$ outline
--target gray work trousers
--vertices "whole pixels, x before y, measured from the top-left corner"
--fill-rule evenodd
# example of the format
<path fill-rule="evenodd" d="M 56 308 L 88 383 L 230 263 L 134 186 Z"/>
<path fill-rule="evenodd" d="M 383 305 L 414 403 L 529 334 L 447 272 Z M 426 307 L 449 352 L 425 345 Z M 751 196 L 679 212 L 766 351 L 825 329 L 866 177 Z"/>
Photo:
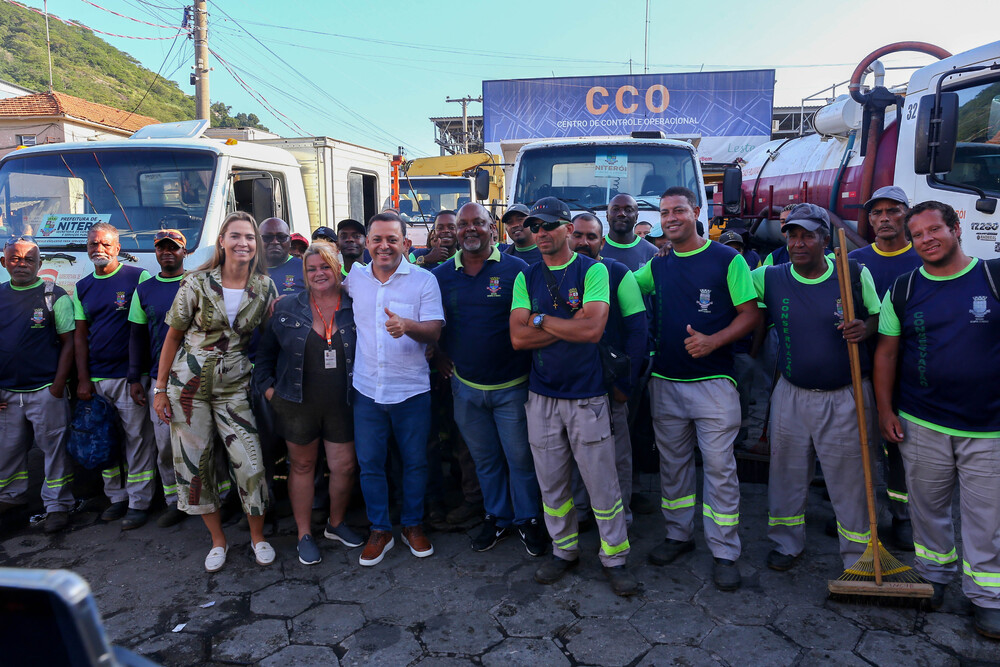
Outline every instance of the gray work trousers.
<path fill-rule="evenodd" d="M 625 564 L 630 549 L 621 494 L 615 469 L 615 444 L 611 432 L 608 396 L 577 399 L 561 399 L 540 395 L 529 391 L 526 409 L 528 433 L 543 505 L 545 524 L 553 540 L 553 555 L 571 561 L 578 557 L 578 522 L 571 489 L 572 464 L 575 460 L 589 495 L 601 542 L 599 557 L 604 566 L 613 567 Z"/>
<path fill-rule="evenodd" d="M 633 482 L 632 448 L 630 434 L 628 428 L 628 404 L 611 400 L 611 415 L 613 424 L 615 447 L 615 467 L 618 477 L 627 526 L 631 526 L 633 519 L 630 504 Z M 589 513 L 590 500 L 578 468 L 574 464 L 573 471 L 573 490 L 574 502 L 578 513 Z"/>
<path fill-rule="evenodd" d="M 776 545 L 776 550 L 783 554 L 797 556 L 803 551 L 805 543 L 805 515 L 809 486 L 815 471 L 815 457 L 819 457 L 836 519 L 842 560 L 846 569 L 854 564 L 868 546 L 870 536 L 861 449 L 853 390 L 850 386 L 828 391 L 816 391 L 799 388 L 781 376 L 777 381 L 771 400 L 770 433 L 771 451 L 768 494 L 768 536 Z M 866 379 L 862 385 L 868 425 L 869 443 L 876 442 L 874 401 L 870 382 Z"/>
<path fill-rule="evenodd" d="M 973 438 L 945 434 L 903 418 L 904 440 L 899 447 L 905 463 L 907 484 L 910 491 L 910 506 L 915 552 L 914 568 L 929 581 L 947 584 L 957 571 L 958 560 L 955 547 L 952 514 L 953 493 L 956 482 L 959 486 L 963 556 L 963 592 L 975 605 L 986 608 L 1000 608 L 1000 476 L 1000 438 Z"/>
<path fill-rule="evenodd" d="M 66 449 L 70 412 L 68 399 L 53 397 L 47 387 L 29 392 L 16 392 L 0 389 L 0 402 L 5 402 L 8 406 L 0 411 L 0 502 L 18 504 L 27 503 L 26 495 L 29 485 L 27 459 L 32 443 L 36 443 L 44 456 L 44 479 L 41 489 L 41 498 L 47 512 L 69 511 L 75 502 L 72 493 L 73 469 L 72 461 Z"/>
<path fill-rule="evenodd" d="M 173 453 L 170 435 L 170 425 L 162 421 L 155 412 L 153 405 L 154 392 L 152 385 L 147 392 L 147 404 L 156 447 L 156 463 L 166 503 L 170 505 L 177 505 L 177 490 L 176 475 L 173 462 Z"/>
<path fill-rule="evenodd" d="M 116 466 L 102 471 L 105 494 L 112 503 L 126 501 L 132 509 L 145 510 L 149 508 L 154 490 L 157 458 L 152 426 L 149 416 L 148 407 L 136 405 L 129 393 L 129 384 L 126 378 L 113 378 L 94 382 L 95 393 L 115 404 L 124 432 L 122 446 L 125 480 L 120 480 L 120 468 Z M 142 378 L 144 390 L 148 387 L 149 378 Z"/>
<path fill-rule="evenodd" d="M 741 543 L 738 535 L 740 492 L 733 446 L 741 422 L 738 392 L 729 379 L 713 379 L 690 382 L 674 381 L 653 377 L 650 382 L 651 409 L 657 447 L 660 459 L 661 507 L 665 522 L 667 539 L 690 541 L 693 535 L 696 499 L 694 450 L 697 445 L 702 454 L 704 474 L 702 511 L 705 537 L 712 554 L 717 558 L 737 560 L 741 552 Z"/>

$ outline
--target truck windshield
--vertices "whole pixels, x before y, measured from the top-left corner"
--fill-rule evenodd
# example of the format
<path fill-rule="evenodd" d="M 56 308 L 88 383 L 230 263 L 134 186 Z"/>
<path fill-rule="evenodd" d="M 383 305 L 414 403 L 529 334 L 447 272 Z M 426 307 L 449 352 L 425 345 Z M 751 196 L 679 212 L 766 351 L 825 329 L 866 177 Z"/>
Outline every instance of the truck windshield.
<path fill-rule="evenodd" d="M 32 234 L 41 248 L 82 249 L 86 247 L 87 231 L 96 222 L 108 222 L 119 229 L 122 249 L 126 251 L 152 251 L 155 232 L 160 229 L 175 228 L 183 232 L 191 249 L 197 247 L 207 209 L 216 160 L 214 153 L 202 151 L 131 149 L 97 149 L 90 151 L 69 151 L 12 157 L 0 165 L 0 232 L 2 236 Z"/>
<path fill-rule="evenodd" d="M 400 213 L 410 220 L 431 221 L 440 210 L 457 210 L 463 205 L 472 201 L 471 185 L 468 179 L 459 177 L 451 178 L 401 177 L 400 182 Z"/>
<path fill-rule="evenodd" d="M 942 178 L 944 182 L 981 188 L 993 195 L 1000 195 L 1000 81 L 995 81 L 957 90 L 959 101 L 957 147 L 952 170 Z"/>
<path fill-rule="evenodd" d="M 545 147 L 527 150 L 521 155 L 513 202 L 529 205 L 544 197 L 555 196 L 570 204 L 571 208 L 587 207 L 593 209 L 606 208 L 610 198 L 620 193 L 626 193 L 656 205 L 662 192 L 669 187 L 680 185 L 692 189 L 700 199 L 695 160 L 692 152 L 684 148 L 660 145 L 600 144 Z"/>

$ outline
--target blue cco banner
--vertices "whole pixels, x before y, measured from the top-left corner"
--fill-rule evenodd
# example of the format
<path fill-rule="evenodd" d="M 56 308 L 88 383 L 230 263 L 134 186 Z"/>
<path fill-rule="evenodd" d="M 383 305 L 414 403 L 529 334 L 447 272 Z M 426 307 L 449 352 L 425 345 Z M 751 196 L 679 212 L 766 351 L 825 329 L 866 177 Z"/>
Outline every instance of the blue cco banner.
<path fill-rule="evenodd" d="M 501 80 L 483 81 L 484 139 L 487 143 L 514 140 L 627 134 L 639 130 L 661 130 L 667 135 L 714 137 L 770 137 L 775 70 L 744 71 Z"/>

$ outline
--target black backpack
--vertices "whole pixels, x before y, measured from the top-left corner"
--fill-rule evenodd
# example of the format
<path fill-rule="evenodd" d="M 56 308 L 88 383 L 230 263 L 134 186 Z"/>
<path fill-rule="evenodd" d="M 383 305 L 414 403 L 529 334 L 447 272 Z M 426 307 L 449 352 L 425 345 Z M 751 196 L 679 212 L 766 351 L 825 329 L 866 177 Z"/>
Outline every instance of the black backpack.
<path fill-rule="evenodd" d="M 906 305 L 911 295 L 914 281 L 919 269 L 915 269 L 910 272 L 898 276 L 890 289 L 890 302 L 898 320 L 902 324 L 906 310 Z M 1000 258 L 981 260 L 980 263 L 994 299 L 1000 301 L 1000 291 L 998 287 L 1000 283 Z"/>

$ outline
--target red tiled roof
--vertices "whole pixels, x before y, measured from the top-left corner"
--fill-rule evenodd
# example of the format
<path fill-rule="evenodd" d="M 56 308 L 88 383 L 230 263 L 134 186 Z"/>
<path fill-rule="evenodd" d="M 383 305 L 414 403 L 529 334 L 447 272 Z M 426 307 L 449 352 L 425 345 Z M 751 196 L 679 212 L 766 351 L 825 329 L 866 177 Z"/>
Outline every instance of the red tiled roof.
<path fill-rule="evenodd" d="M 134 114 L 105 105 L 87 101 L 64 93 L 39 93 L 0 100 L 0 118 L 12 117 L 65 116 L 132 132 L 148 125 L 161 122 L 155 118 Z"/>

